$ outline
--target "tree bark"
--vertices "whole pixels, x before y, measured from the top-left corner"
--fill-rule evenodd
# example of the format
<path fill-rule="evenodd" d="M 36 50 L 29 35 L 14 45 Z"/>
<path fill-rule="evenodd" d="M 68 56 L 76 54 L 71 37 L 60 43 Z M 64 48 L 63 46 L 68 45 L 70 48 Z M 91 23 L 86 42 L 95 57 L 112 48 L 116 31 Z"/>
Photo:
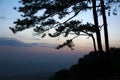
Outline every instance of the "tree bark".
<path fill-rule="evenodd" d="M 98 51 L 102 54 L 103 51 L 101 39 L 101 36 L 98 23 L 98 18 L 96 8 L 96 0 L 92 0 L 93 10 L 94 23 L 96 28 L 96 35 L 97 39 Z"/>
<path fill-rule="evenodd" d="M 105 10 L 104 0 L 99 1 L 101 2 L 102 15 L 103 18 L 104 30 L 105 43 L 105 49 L 107 54 L 109 54 L 109 43 L 108 32 L 107 23 Z"/>

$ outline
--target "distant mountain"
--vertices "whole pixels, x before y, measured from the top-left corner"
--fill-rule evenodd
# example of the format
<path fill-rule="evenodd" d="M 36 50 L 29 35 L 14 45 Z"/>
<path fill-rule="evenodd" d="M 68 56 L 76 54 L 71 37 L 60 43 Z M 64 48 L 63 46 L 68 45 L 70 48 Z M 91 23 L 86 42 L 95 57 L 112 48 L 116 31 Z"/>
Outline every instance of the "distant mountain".
<path fill-rule="evenodd" d="M 120 48 L 112 48 L 110 49 L 110 53 L 109 55 L 104 52 L 103 51 L 102 55 L 99 55 L 99 53 L 91 52 L 87 55 L 86 55 L 82 58 L 79 59 L 78 63 L 73 65 L 68 69 L 63 69 L 55 73 L 49 80 L 99 80 L 97 79 L 102 80 L 120 80 Z"/>

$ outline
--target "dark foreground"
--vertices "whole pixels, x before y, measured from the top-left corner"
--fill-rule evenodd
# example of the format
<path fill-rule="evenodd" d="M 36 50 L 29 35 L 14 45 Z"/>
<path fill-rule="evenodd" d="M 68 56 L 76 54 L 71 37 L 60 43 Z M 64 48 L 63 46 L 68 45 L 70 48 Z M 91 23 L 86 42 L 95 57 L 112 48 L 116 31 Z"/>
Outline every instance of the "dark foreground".
<path fill-rule="evenodd" d="M 73 65 L 68 69 L 63 69 L 55 73 L 49 80 L 120 80 L 120 48 L 112 48 L 111 47 L 110 52 L 109 54 L 105 54 L 103 51 L 102 55 L 99 55 L 98 51 L 95 55 L 95 52 L 91 52 L 87 55 L 86 55 L 82 58 L 79 59 L 78 63 Z"/>

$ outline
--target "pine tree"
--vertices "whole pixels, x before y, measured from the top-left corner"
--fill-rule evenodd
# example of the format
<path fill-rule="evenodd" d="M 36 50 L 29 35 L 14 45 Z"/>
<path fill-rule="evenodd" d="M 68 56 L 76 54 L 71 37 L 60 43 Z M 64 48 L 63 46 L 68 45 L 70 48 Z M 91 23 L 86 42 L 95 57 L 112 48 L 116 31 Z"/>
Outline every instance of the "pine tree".
<path fill-rule="evenodd" d="M 73 38 L 74 39 L 82 35 L 86 35 L 92 37 L 95 49 L 96 50 L 95 40 L 93 38 L 93 33 L 96 33 L 97 44 L 98 46 L 98 51 L 101 53 L 103 51 L 102 46 L 100 30 L 100 26 L 98 20 L 98 12 L 102 13 L 105 33 L 105 39 L 106 47 L 106 51 L 109 51 L 109 44 L 107 30 L 107 22 L 105 18 L 106 17 L 105 10 L 106 9 L 110 10 L 111 7 L 108 8 L 108 5 L 112 4 L 110 3 L 114 4 L 115 1 L 113 0 L 106 0 L 104 1 L 108 4 L 103 4 L 105 2 L 102 0 L 99 1 L 102 3 L 96 4 L 96 2 L 100 0 L 22 0 L 18 2 L 24 6 L 16 8 L 13 9 L 15 9 L 19 12 L 23 13 L 22 14 L 23 19 L 18 19 L 18 20 L 14 22 L 15 26 L 14 28 L 10 27 L 10 29 L 14 32 L 12 33 L 17 33 L 18 31 L 22 31 L 29 28 L 33 28 L 34 32 L 35 35 L 39 35 L 43 38 L 47 35 L 49 35 L 51 37 L 57 37 L 61 35 L 65 36 L 63 37 L 69 37 L 67 36 L 73 34 L 76 36 L 68 40 L 61 45 L 58 46 L 57 49 L 61 48 L 65 46 L 69 46 L 72 50 L 74 46 L 73 42 Z M 81 14 L 79 13 L 82 11 L 86 11 L 91 10 L 94 12 L 93 13 L 94 24 L 89 22 L 88 22 L 85 24 L 83 24 L 81 20 L 76 20 L 72 19 L 74 18 Z M 57 21 L 54 17 L 54 16 L 58 16 L 59 20 L 60 19 L 66 18 L 65 17 L 70 14 L 74 14 L 66 20 L 67 21 L 61 22 Z M 50 32 L 51 29 L 53 29 L 57 32 L 54 33 Z M 40 12 L 43 12 L 43 14 L 38 15 L 36 14 Z M 119 0 L 115 0 L 117 1 Z M 97 10 L 98 9 L 100 10 Z"/>

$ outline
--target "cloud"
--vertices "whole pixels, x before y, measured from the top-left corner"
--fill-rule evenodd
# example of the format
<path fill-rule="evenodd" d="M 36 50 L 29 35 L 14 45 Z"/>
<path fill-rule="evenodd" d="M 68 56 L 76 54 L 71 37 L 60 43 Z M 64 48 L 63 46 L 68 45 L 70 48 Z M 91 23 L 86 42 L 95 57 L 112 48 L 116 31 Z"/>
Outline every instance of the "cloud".
<path fill-rule="evenodd" d="M 0 37 L 0 45 L 3 46 L 26 46 L 26 44 L 20 41 L 13 38 Z"/>
<path fill-rule="evenodd" d="M 2 20 L 5 20 L 6 18 L 7 17 L 0 16 L 1 21 Z"/>
<path fill-rule="evenodd" d="M 54 48 L 58 45 L 54 44 L 46 43 L 25 43 L 14 38 L 0 37 L 0 46 L 5 46 L 18 47 L 32 47 L 36 46 L 37 47 L 41 47 Z"/>
<path fill-rule="evenodd" d="M 73 64 L 73 63 L 77 61 L 77 59 L 82 55 L 77 53 L 80 53 L 76 51 L 66 51 L 62 49 L 60 50 L 55 50 L 56 44 L 44 43 L 25 43 L 16 39 L 12 38 L 10 38 L 0 37 L 0 76 L 7 76 L 22 75 L 20 74 L 24 75 L 24 74 L 26 75 L 34 73 L 38 73 L 40 70 L 40 73 L 50 72 L 54 72 L 62 68 L 66 68 Z M 74 53 L 74 55 L 72 54 L 70 53 Z M 32 47 L 35 46 L 37 47 Z M 48 67 L 49 65 L 49 69 Z"/>
<path fill-rule="evenodd" d="M 56 48 L 57 44 L 44 43 L 32 43 L 29 45 L 41 47 L 52 48 Z"/>

